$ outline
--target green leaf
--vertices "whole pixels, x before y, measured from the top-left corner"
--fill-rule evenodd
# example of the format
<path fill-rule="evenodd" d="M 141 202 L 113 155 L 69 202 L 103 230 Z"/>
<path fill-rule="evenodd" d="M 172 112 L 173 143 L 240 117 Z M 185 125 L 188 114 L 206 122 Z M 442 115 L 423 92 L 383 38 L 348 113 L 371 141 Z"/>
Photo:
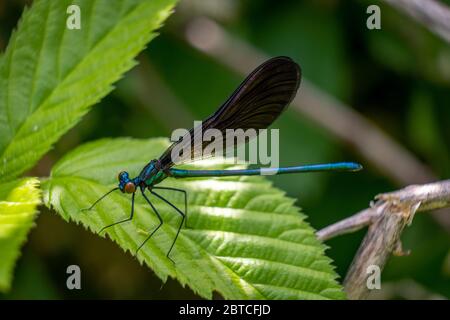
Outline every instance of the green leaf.
<path fill-rule="evenodd" d="M 41 156 L 47 152 L 60 136 L 76 124 L 89 108 L 113 89 L 112 84 L 116 81 L 128 70 L 136 64 L 134 58 L 156 34 L 154 32 L 171 13 L 175 0 L 123 0 L 119 1 L 103 0 L 41 0 L 35 2 L 32 7 L 24 12 L 16 32 L 12 35 L 5 53 L 0 62 L 0 181 L 10 180 L 32 167 Z M 70 30 L 66 28 L 67 7 L 72 4 L 79 5 L 81 12 L 81 30 Z"/>
<path fill-rule="evenodd" d="M 0 184 L 0 291 L 7 291 L 10 287 L 12 279 L 12 272 L 16 261 L 20 253 L 20 248 L 25 241 L 29 230 L 31 229 L 36 213 L 36 208 L 40 201 L 40 192 L 37 186 L 39 182 L 36 178 L 28 178 L 2 184 Z"/>
<path fill-rule="evenodd" d="M 165 258 L 181 218 L 171 207 L 150 194 L 150 199 L 160 212 L 165 223 L 154 236 L 138 253 L 137 258 L 151 268 L 164 281 L 170 276 L 176 278 L 181 284 L 186 285 L 203 297 L 210 298 L 215 290 L 228 299 L 338 299 L 344 297 L 341 286 L 336 282 L 336 275 L 330 263 L 330 259 L 324 255 L 324 247 L 316 238 L 313 230 L 304 220 L 305 216 L 293 205 L 294 200 L 287 197 L 262 177 L 230 177 L 207 179 L 167 179 L 160 185 L 181 188 L 188 191 L 188 227 L 183 229 L 171 255 L 176 264 Z M 81 146 L 66 156 L 54 167 L 50 178 L 43 182 L 44 201 L 47 206 L 52 207 L 66 220 L 73 220 L 96 233 L 104 226 L 129 217 L 131 196 L 116 191 L 102 201 L 92 211 L 82 211 L 117 184 L 117 173 L 123 170 L 129 171 L 131 175 L 137 175 L 147 161 L 157 157 L 168 145 L 167 139 L 140 140 L 116 139 L 98 141 Z M 107 229 L 108 235 L 124 249 L 134 255 L 137 248 L 159 222 L 138 191 L 136 198 L 135 216 L 132 221 Z M 186 166 L 192 168 L 228 168 L 237 166 L 223 160 L 209 160 Z M 183 196 L 180 192 L 157 191 L 178 207 L 183 209 Z"/>

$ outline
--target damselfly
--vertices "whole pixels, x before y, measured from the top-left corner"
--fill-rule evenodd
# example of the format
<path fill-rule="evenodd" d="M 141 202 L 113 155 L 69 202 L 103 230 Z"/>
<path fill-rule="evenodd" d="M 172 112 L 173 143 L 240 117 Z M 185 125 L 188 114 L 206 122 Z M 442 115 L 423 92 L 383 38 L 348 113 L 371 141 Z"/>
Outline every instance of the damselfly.
<path fill-rule="evenodd" d="M 176 165 L 204 158 L 203 151 L 212 143 L 219 144 L 226 148 L 224 141 L 206 141 L 196 132 L 204 132 L 210 129 L 219 130 L 224 138 L 228 129 L 256 130 L 265 129 L 283 112 L 295 96 L 301 82 L 301 69 L 294 61 L 287 57 L 276 57 L 267 61 L 255 69 L 242 83 L 217 111 L 201 123 L 201 128 L 193 128 L 180 139 L 174 143 L 157 159 L 152 160 L 145 166 L 137 177 L 131 178 L 126 170 L 118 174 L 118 186 L 104 195 L 91 205 L 90 209 L 113 191 L 119 190 L 123 193 L 131 194 L 131 212 L 128 218 L 103 227 L 100 232 L 110 227 L 133 220 L 135 195 L 138 190 L 157 216 L 159 223 L 138 248 L 136 254 L 162 225 L 163 221 L 158 211 L 146 194 L 147 190 L 153 196 L 168 204 L 182 217 L 173 241 L 167 253 L 167 257 L 172 260 L 169 256 L 175 244 L 187 215 L 187 192 L 181 189 L 159 186 L 162 181 L 169 177 L 174 178 L 209 177 L 242 176 L 327 171 L 357 171 L 362 169 L 362 165 L 352 162 L 344 162 L 275 168 L 265 168 L 230 170 L 188 170 L 172 168 Z M 157 190 L 169 190 L 184 193 L 184 212 L 158 193 Z M 183 153 L 174 150 L 190 150 Z"/>

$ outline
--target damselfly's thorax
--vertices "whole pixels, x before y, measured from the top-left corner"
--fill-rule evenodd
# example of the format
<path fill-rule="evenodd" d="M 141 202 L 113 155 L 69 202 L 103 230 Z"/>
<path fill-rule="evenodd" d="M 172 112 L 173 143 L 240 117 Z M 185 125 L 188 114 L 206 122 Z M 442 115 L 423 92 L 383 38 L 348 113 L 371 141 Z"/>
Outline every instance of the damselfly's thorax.
<path fill-rule="evenodd" d="M 159 183 L 167 177 L 167 175 L 161 168 L 160 161 L 155 159 L 151 161 L 143 168 L 141 172 L 136 178 L 130 179 L 128 172 L 124 171 L 120 172 L 118 176 L 119 183 L 118 188 L 124 193 L 134 193 L 138 187 L 143 188 L 150 188 Z"/>
<path fill-rule="evenodd" d="M 160 161 L 156 159 L 155 159 L 151 161 L 143 168 L 138 178 L 147 187 L 151 187 L 159 183 L 167 177 L 167 174 L 163 172 L 162 168 L 161 167 Z"/>

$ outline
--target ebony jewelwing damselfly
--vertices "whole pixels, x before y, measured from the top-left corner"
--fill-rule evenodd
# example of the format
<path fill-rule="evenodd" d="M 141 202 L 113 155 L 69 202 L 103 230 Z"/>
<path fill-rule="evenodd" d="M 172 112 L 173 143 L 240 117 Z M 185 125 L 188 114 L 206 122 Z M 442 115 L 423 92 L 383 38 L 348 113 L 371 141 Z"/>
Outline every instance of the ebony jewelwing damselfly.
<path fill-rule="evenodd" d="M 163 221 L 158 211 L 145 193 L 146 190 L 170 206 L 182 217 L 174 239 L 167 253 L 167 257 L 173 261 L 169 256 L 175 244 L 187 215 L 187 192 L 182 189 L 158 186 L 167 177 L 175 178 L 206 177 L 241 176 L 294 173 L 328 171 L 357 171 L 362 169 L 362 165 L 352 162 L 346 162 L 319 164 L 277 168 L 265 168 L 230 170 L 187 170 L 171 168 L 176 165 L 203 158 L 203 151 L 213 141 L 206 141 L 197 135 L 195 127 L 179 140 L 171 145 L 158 159 L 151 160 L 142 170 L 137 177 L 131 179 L 127 171 L 120 172 L 118 176 L 119 185 L 93 203 L 89 210 L 113 191 L 119 190 L 123 193 L 131 194 L 131 213 L 128 218 L 103 227 L 99 233 L 110 227 L 133 220 L 135 192 L 140 189 L 141 194 L 159 219 L 159 223 L 138 248 L 136 254 L 162 225 Z M 223 133 L 228 129 L 266 129 L 285 109 L 295 96 L 301 82 L 301 70 L 298 64 L 288 57 L 275 57 L 265 62 L 254 70 L 215 113 L 202 122 L 200 132 L 204 132 L 209 129 L 216 129 Z M 184 193 L 184 212 L 158 193 L 154 190 L 169 190 Z M 174 148 L 182 149 L 188 147 L 189 153 L 179 155 L 174 159 Z"/>

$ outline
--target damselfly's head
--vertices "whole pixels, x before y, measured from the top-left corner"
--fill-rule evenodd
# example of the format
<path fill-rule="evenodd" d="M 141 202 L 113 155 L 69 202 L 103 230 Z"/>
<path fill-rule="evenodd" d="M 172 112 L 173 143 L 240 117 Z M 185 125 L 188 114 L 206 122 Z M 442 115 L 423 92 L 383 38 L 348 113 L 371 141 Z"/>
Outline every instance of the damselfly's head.
<path fill-rule="evenodd" d="M 118 186 L 120 190 L 124 193 L 134 193 L 136 190 L 136 186 L 135 182 L 131 179 L 130 180 L 128 172 L 124 171 L 121 171 L 118 176 L 119 184 Z"/>

